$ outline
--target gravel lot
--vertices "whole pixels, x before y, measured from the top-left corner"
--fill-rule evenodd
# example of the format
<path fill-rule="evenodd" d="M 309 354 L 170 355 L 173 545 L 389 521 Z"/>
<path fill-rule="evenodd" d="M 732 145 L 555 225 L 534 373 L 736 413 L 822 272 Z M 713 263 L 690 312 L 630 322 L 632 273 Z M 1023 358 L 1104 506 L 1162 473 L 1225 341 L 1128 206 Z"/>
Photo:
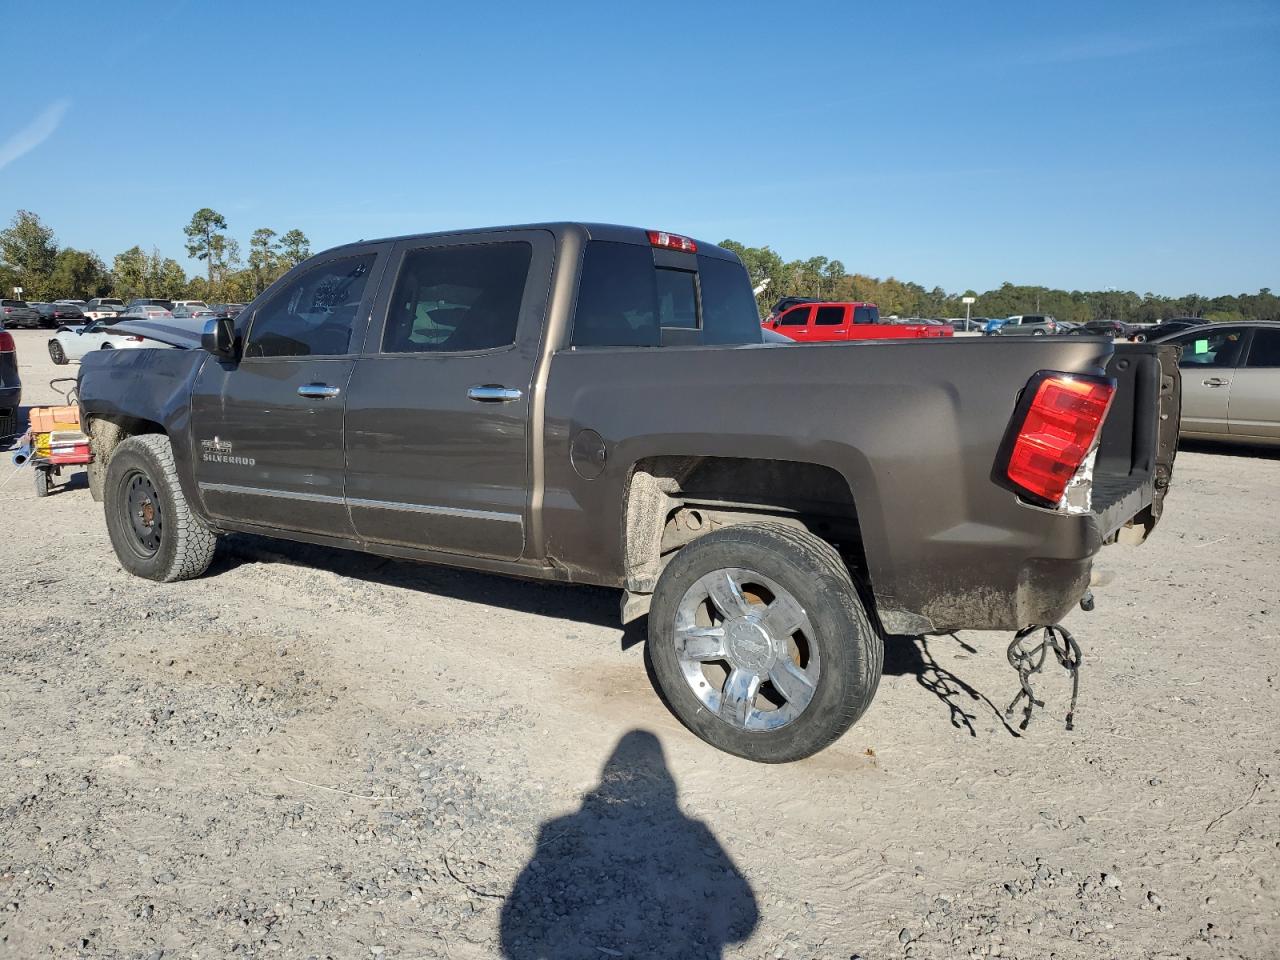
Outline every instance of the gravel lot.
<path fill-rule="evenodd" d="M 210 574 L 194 582 L 158 586 L 121 573 L 81 474 L 47 500 L 36 500 L 29 477 L 0 462 L 0 637 L 0 763 L 0 955 L 19 957 L 441 957 L 1046 958 L 1280 957 L 1280 820 L 1276 779 L 1280 724 L 1280 458 L 1199 448 L 1180 454 L 1164 520 L 1147 546 L 1107 548 L 1099 565 L 1116 573 L 1093 612 L 1068 618 L 1086 653 L 1075 731 L 1063 729 L 1070 684 L 1057 669 L 1039 683 L 1048 704 L 1022 736 L 1001 717 L 1017 688 L 1001 633 L 893 641 L 876 705 L 833 749 L 800 764 L 763 768 L 713 751 L 684 731 L 661 704 L 645 673 L 642 630 L 618 628 L 614 593 L 525 583 L 247 537 L 228 538 Z M 49 402 L 46 333 L 16 333 L 29 404 Z"/>

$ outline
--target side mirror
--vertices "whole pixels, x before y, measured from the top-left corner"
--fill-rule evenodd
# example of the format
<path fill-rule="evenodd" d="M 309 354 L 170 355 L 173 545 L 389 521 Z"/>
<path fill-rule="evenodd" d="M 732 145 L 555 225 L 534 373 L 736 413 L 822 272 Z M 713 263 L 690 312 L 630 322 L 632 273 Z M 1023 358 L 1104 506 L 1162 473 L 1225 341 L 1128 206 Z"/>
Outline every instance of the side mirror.
<path fill-rule="evenodd" d="M 207 321 L 202 331 L 201 342 L 202 348 L 222 361 L 232 361 L 236 360 L 235 351 L 235 332 L 234 323 L 230 317 L 217 317 Z"/>

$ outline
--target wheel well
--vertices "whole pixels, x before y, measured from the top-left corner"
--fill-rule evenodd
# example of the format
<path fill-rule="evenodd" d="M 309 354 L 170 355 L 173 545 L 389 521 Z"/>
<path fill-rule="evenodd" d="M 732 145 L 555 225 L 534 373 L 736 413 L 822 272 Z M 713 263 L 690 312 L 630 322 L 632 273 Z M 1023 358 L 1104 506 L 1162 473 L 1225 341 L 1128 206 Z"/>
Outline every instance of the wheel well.
<path fill-rule="evenodd" d="M 92 440 L 94 463 L 103 474 L 116 446 L 123 440 L 131 436 L 147 434 L 164 434 L 165 430 L 161 424 L 139 418 L 125 417 L 108 418 L 95 416 L 90 418 L 88 433 Z"/>
<path fill-rule="evenodd" d="M 681 547 L 716 528 L 768 519 L 805 529 L 836 546 L 856 579 L 865 575 L 866 566 L 853 494 L 845 478 L 831 467 L 807 462 L 735 458 L 662 456 L 640 460 L 633 468 L 626 498 L 624 544 L 626 587 L 630 594 L 651 594 L 668 560 Z"/>

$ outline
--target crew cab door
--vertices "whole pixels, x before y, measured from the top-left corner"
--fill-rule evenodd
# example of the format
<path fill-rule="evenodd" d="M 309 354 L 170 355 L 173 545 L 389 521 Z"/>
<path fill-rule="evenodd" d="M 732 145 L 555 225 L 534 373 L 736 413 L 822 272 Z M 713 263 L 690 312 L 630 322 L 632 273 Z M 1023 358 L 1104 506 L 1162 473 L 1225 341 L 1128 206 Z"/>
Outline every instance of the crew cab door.
<path fill-rule="evenodd" d="M 810 339 L 817 341 L 847 340 L 850 334 L 849 309 L 848 305 L 829 304 L 817 306 L 814 310 L 811 327 L 812 331 Z"/>
<path fill-rule="evenodd" d="M 1212 330 L 1195 331 L 1168 340 L 1182 348 L 1179 364 L 1182 376 L 1182 432 L 1209 436 L 1229 434 L 1228 413 L 1233 382 L 1248 330 L 1240 327 L 1223 326 Z"/>
<path fill-rule="evenodd" d="M 265 299 L 252 305 L 239 329 L 244 346 L 239 363 L 222 363 L 210 356 L 195 380 L 191 406 L 191 448 L 195 452 L 197 484 L 207 511 L 214 516 L 239 523 L 308 532 L 338 538 L 355 537 L 344 499 L 344 413 L 355 356 L 363 342 L 379 276 L 391 250 L 390 242 L 351 248 L 309 261 L 282 281 Z"/>
<path fill-rule="evenodd" d="M 529 485 L 528 460 L 530 394 L 548 295 L 555 240 L 547 230 L 519 230 L 400 242 L 396 246 L 363 355 L 355 362 L 346 411 L 346 494 L 357 536 L 369 541 L 501 559 L 516 559 L 523 553 Z"/>

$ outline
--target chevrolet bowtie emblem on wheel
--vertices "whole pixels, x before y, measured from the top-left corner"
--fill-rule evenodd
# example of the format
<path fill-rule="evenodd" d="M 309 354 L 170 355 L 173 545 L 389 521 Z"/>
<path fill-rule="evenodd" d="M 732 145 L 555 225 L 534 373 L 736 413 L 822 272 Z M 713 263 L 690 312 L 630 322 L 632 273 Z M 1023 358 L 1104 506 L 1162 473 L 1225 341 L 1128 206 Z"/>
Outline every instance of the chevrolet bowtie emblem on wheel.
<path fill-rule="evenodd" d="M 201 460 L 207 462 L 222 463 L 235 465 L 254 466 L 256 462 L 254 458 L 232 456 L 233 445 L 216 437 L 210 440 L 201 440 Z"/>

